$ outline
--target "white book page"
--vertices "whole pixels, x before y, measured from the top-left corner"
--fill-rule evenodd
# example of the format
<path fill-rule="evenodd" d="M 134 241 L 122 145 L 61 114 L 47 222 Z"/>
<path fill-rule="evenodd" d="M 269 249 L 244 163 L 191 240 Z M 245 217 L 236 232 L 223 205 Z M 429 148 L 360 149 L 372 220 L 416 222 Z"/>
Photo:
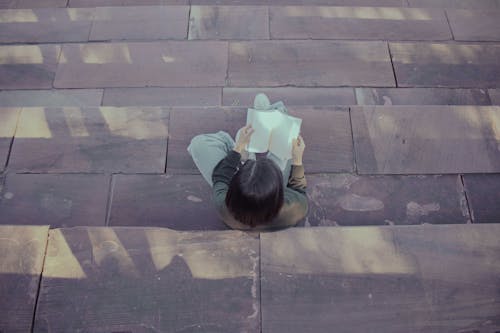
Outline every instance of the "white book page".
<path fill-rule="evenodd" d="M 281 112 L 275 111 L 265 111 L 252 109 L 248 109 L 247 118 L 247 125 L 251 124 L 254 130 L 247 148 L 248 152 L 258 153 L 262 153 L 268 151 L 269 149 L 271 134 L 272 130 L 279 124 L 281 120 L 280 116 Z"/>
<path fill-rule="evenodd" d="M 298 137 L 300 130 L 302 119 L 281 113 L 281 118 L 280 123 L 273 131 L 271 137 L 269 146 L 269 150 L 278 157 L 283 160 L 289 160 L 292 156 L 292 140 Z"/>

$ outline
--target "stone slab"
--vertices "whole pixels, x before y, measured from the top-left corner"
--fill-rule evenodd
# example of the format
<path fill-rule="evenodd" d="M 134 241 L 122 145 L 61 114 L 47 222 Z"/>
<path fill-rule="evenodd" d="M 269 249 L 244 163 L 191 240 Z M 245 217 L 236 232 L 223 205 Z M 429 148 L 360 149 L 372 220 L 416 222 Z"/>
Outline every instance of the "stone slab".
<path fill-rule="evenodd" d="M 450 44 L 428 43 L 389 43 L 398 87 L 432 87 L 483 88 L 500 86 L 500 45 L 492 44 Z"/>
<path fill-rule="evenodd" d="M 322 86 L 395 86 L 394 77 L 386 43 L 380 42 L 345 42 L 323 41 L 254 41 L 252 42 L 231 42 L 229 48 L 229 60 L 228 85 L 234 87 L 246 87 L 301 86 L 307 86 L 311 87 Z"/>
<path fill-rule="evenodd" d="M 147 87 L 151 86 L 166 87 L 194 87 L 223 86 L 225 81 L 227 62 L 227 43 L 210 41 L 197 43 L 176 41 L 160 42 L 112 43 L 67 44 L 63 46 L 61 58 L 54 84 L 58 88 L 89 88 L 112 87 Z"/>
<path fill-rule="evenodd" d="M 118 106 L 132 106 L 136 105 L 159 106 L 217 106 L 221 105 L 221 88 L 158 88 L 151 87 L 147 88 L 108 88 L 104 90 L 103 105 Z"/>
<path fill-rule="evenodd" d="M 68 0 L 68 7 L 94 7 L 117 6 L 144 6 L 167 5 L 188 5 L 190 0 Z"/>
<path fill-rule="evenodd" d="M 491 100 L 492 105 L 500 105 L 500 89 L 489 89 L 488 92 L 489 95 Z"/>
<path fill-rule="evenodd" d="M 500 108 L 483 106 L 394 106 L 390 107 L 378 106 L 366 107 L 355 107 L 351 109 L 352 126 L 358 171 L 363 174 L 423 174 L 500 172 L 499 137 L 495 134 L 500 122 Z"/>
<path fill-rule="evenodd" d="M 259 240 L 240 232 L 178 232 L 166 229 L 152 228 L 71 228 L 51 231 L 35 322 L 34 332 L 45 332 L 49 330 L 59 332 L 92 331 L 96 333 L 123 332 L 237 332 L 260 332 Z"/>
<path fill-rule="evenodd" d="M 241 40 L 260 39 L 269 39 L 269 15 L 268 8 L 264 6 L 192 6 L 190 11 L 189 34 L 189 39 L 193 40 L 198 39 L 237 39 Z"/>
<path fill-rule="evenodd" d="M 408 0 L 409 6 L 412 7 L 423 7 L 430 8 L 428 7 L 449 8 L 476 9 L 500 9 L 500 0 Z"/>
<path fill-rule="evenodd" d="M 358 105 L 449 105 L 492 105 L 485 89 L 458 89 L 436 88 L 355 88 L 356 97 Z"/>
<path fill-rule="evenodd" d="M 276 88 L 223 88 L 223 93 L 222 104 L 225 106 L 239 106 L 252 107 L 253 105 L 255 96 L 259 93 L 264 93 L 269 97 L 272 102 L 283 101 L 287 105 L 321 106 L 338 105 L 352 105 L 356 104 L 354 93 L 352 88 L 306 88 L 284 87 L 278 87 Z"/>
<path fill-rule="evenodd" d="M 272 6 L 270 10 L 270 30 L 272 39 L 358 39 L 381 40 L 451 40 L 452 36 L 443 10 L 435 9 L 399 8 L 356 7 L 286 6 Z"/>
<path fill-rule="evenodd" d="M 497 320 L 500 309 L 498 285 L 500 272 L 498 234 L 500 230 L 500 225 L 447 225 L 449 226 L 373 227 L 291 229 L 283 232 L 261 234 L 261 272 L 262 332 L 325 332 L 336 326 L 338 332 L 443 332 L 497 331 L 500 327 Z"/>
<path fill-rule="evenodd" d="M 471 212 L 474 223 L 500 223 L 500 174 L 486 175 L 476 174 L 478 175 L 463 175 L 464 183 Z"/>
<path fill-rule="evenodd" d="M 187 35 L 187 31 L 189 6 L 140 6 L 138 7 L 100 7 L 96 8 L 96 12 L 89 40 L 95 41 L 110 40 L 131 40 L 150 39 L 154 40 L 165 39 L 186 39 Z"/>
<path fill-rule="evenodd" d="M 234 138 L 239 128 L 243 127 L 246 122 L 246 110 L 241 108 L 229 109 L 213 109 L 188 108 L 184 109 L 173 109 L 170 113 L 170 133 L 168 146 L 167 165 L 167 173 L 178 174 L 198 174 L 199 172 L 187 150 L 192 138 L 199 134 L 212 133 L 223 131 L 227 132 Z"/>
<path fill-rule="evenodd" d="M 52 7 L 50 8 L 59 7 L 66 7 L 68 0 L 0 0 L 0 8 L 37 8 Z"/>
<path fill-rule="evenodd" d="M 446 10 L 447 14 L 453 34 L 455 40 L 462 41 L 500 41 L 500 22 L 499 18 L 500 12 L 500 6 L 498 11 L 482 11 L 460 10 Z"/>
<path fill-rule="evenodd" d="M 24 108 L 20 117 L 9 165 L 11 169 L 19 171 L 61 173 L 59 172 L 115 172 L 164 173 L 168 133 L 168 111 L 160 108 L 124 108 L 102 107 L 99 108 Z"/>
<path fill-rule="evenodd" d="M 4 170 L 9 156 L 12 140 L 14 136 L 21 108 L 0 108 L 0 171 Z"/>
<path fill-rule="evenodd" d="M 110 176 L 90 174 L 15 174 L 11 173 L 7 175 L 6 180 L 0 201 L 0 224 L 31 225 L 49 225 L 53 227 L 94 226 L 105 226 Z"/>
<path fill-rule="evenodd" d="M 59 45 L 14 45 L 12 46 L 0 46 L 0 89 L 44 89 L 51 88 L 55 77 L 58 59 L 61 48 Z"/>
<path fill-rule="evenodd" d="M 59 89 L 57 90 L 8 90 L 0 91 L 0 107 L 57 107 L 72 106 L 76 107 L 95 106 L 100 106 L 103 96 L 103 89 Z"/>
<path fill-rule="evenodd" d="M 308 175 L 309 212 L 305 226 L 332 226 L 385 225 L 411 225 L 428 223 L 433 224 L 448 224 L 471 223 L 460 175 L 430 176 L 360 176 L 348 174 L 331 174 L 329 175 Z"/>
<path fill-rule="evenodd" d="M 0 251 L 2 255 L 0 259 L 0 299 L 0 330 L 3 332 L 30 332 L 32 328 L 32 321 L 34 316 L 39 282 L 42 271 L 48 235 L 48 226 L 0 226 Z"/>
<path fill-rule="evenodd" d="M 340 6 L 383 6 L 381 7 L 407 6 L 406 0 L 310 0 L 306 2 L 299 0 L 214 0 L 191 0 L 191 4 L 196 5 L 214 5 L 214 3 L 218 5 L 232 5 L 236 6 L 243 5 L 317 5 Z"/>
<path fill-rule="evenodd" d="M 40 9 L 13 9 L 0 11 L 0 43 L 34 43 L 57 42 L 87 42 L 92 24 L 94 13 L 94 9 L 86 8 L 42 8 Z"/>
<path fill-rule="evenodd" d="M 116 175 L 114 181 L 109 226 L 144 226 L 165 227 L 175 230 L 223 230 L 227 229 L 223 222 L 218 218 L 213 202 L 211 188 L 200 175 Z"/>

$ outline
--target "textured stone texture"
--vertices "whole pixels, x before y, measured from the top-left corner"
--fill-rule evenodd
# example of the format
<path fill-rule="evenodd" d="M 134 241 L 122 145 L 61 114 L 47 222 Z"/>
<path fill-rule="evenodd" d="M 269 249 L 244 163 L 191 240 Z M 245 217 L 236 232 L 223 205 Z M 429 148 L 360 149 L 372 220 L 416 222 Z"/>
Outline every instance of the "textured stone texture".
<path fill-rule="evenodd" d="M 435 9 L 394 8 L 359 7 L 316 7 L 299 6 L 295 7 L 275 6 L 270 8 L 270 30 L 272 39 L 364 39 L 387 40 L 451 40 L 452 36 L 443 10 Z"/>
<path fill-rule="evenodd" d="M 230 42 L 230 47 L 228 79 L 229 86 L 237 87 L 280 86 L 353 86 L 394 86 L 394 78 L 386 43 L 380 42 L 344 42 L 322 41 L 258 41 L 254 42 Z"/>
<path fill-rule="evenodd" d="M 357 165 L 359 173 L 396 174 L 423 174 L 500 172 L 499 138 L 495 133 L 500 121 L 500 108 L 482 106 L 446 106 L 426 107 L 422 106 L 382 107 L 355 107 L 351 109 L 351 114 Z"/>
<path fill-rule="evenodd" d="M 10 167 L 15 170 L 35 172 L 135 172 L 164 173 L 168 131 L 168 112 L 160 108 L 125 108 L 103 107 L 99 108 L 24 108 L 21 114 L 12 150 Z"/>
<path fill-rule="evenodd" d="M 31 331 L 37 298 L 38 286 L 43 266 L 48 234 L 48 226 L 0 226 L 0 252 L 3 254 L 0 258 L 0 296 L 0 330 L 3 332 L 27 332 Z"/>
<path fill-rule="evenodd" d="M 4 168 L 7 162 L 10 150 L 11 142 L 14 136 L 17 124 L 18 119 L 21 109 L 19 108 L 0 108 L 0 171 L 4 170 Z"/>
<path fill-rule="evenodd" d="M 318 5 L 341 6 L 391 6 L 407 6 L 406 0 L 310 0 L 306 2 L 302 0 L 214 0 L 191 0 L 191 4 L 195 5 L 199 4 L 204 5 L 239 5 L 237 6 L 244 5 Z"/>
<path fill-rule="evenodd" d="M 481 11 L 459 10 L 447 10 L 447 14 L 453 33 L 455 40 L 466 41 L 500 41 L 500 22 L 499 17 L 500 11 Z"/>
<path fill-rule="evenodd" d="M 470 219 L 460 176 L 456 175 L 436 176 L 359 176 L 347 174 L 332 174 L 330 175 L 308 175 L 309 213 L 306 222 L 306 226 L 333 226 L 340 225 L 345 226 L 368 225 L 410 225 L 426 223 L 441 224 L 469 223 Z"/>
<path fill-rule="evenodd" d="M 167 5 L 188 5 L 190 0 L 68 0 L 68 7 L 92 7 L 115 6 L 144 6 Z"/>
<path fill-rule="evenodd" d="M 403 87 L 470 87 L 475 88 L 500 86 L 500 67 L 498 59 L 500 58 L 500 45 L 492 44 L 449 44 L 427 43 L 389 43 L 398 86 Z"/>
<path fill-rule="evenodd" d="M 91 331 L 96 333 L 113 332 L 146 332 L 150 331 L 171 332 L 193 331 L 208 332 L 260 332 L 259 240 L 240 232 L 231 231 L 216 233 L 207 232 L 181 233 L 166 229 L 146 228 L 72 228 L 51 231 L 35 322 L 34 332 L 45 332 L 49 330 L 60 332 Z"/>
<path fill-rule="evenodd" d="M 68 0 L 0 0 L 0 8 L 28 8 L 57 7 L 66 7 Z"/>
<path fill-rule="evenodd" d="M 100 106 L 103 95 L 103 89 L 60 89 L 58 90 L 10 90 L 0 91 L 0 106 L 5 107 L 54 107 L 73 106 L 77 107 L 94 106 Z"/>
<path fill-rule="evenodd" d="M 33 225 L 49 225 L 53 227 L 59 227 L 86 226 L 90 225 L 97 226 L 104 226 L 105 220 L 110 176 L 88 174 L 84 175 L 70 174 L 58 175 L 36 174 L 8 174 L 4 187 L 0 204 L 0 224 Z"/>
<path fill-rule="evenodd" d="M 263 6 L 192 6 L 190 12 L 189 39 L 243 39 L 269 39 L 269 21 L 268 8 Z"/>
<path fill-rule="evenodd" d="M 221 88 L 151 88 L 108 88 L 104 90 L 103 105 L 120 106 L 146 105 L 147 106 L 217 106 L 221 105 Z"/>
<path fill-rule="evenodd" d="M 500 223 L 500 174 L 495 174 L 491 175 L 464 175 L 464 183 L 474 223 Z"/>
<path fill-rule="evenodd" d="M 450 8 L 476 9 L 500 9 L 500 0 L 408 0 L 410 7 L 427 7 Z"/>
<path fill-rule="evenodd" d="M 261 276 L 262 332 L 328 332 L 333 327 L 340 327 L 342 332 L 433 332 L 437 326 L 441 332 L 452 332 L 497 331 L 499 327 L 497 320 L 500 309 L 498 284 L 500 271 L 497 254 L 500 249 L 498 241 L 499 225 L 462 225 L 457 226 L 332 228 L 291 229 L 283 232 L 261 234 Z"/>
<path fill-rule="evenodd" d="M 130 43 L 88 44 L 68 44 L 64 45 L 54 85 L 58 88 L 132 87 L 161 86 L 170 87 L 213 86 L 224 85 L 227 62 L 227 42 L 199 42 L 195 43 L 178 41 L 168 42 Z"/>
<path fill-rule="evenodd" d="M 489 95 L 492 103 L 494 105 L 500 105 L 500 89 L 489 89 L 488 92 Z"/>

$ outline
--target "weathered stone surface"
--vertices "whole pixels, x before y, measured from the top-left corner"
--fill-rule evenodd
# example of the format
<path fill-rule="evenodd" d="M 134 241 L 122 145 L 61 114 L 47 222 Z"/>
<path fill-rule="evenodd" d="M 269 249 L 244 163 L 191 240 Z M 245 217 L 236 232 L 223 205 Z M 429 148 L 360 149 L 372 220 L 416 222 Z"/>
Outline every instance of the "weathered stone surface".
<path fill-rule="evenodd" d="M 100 7 L 96 8 L 96 13 L 89 39 L 92 40 L 105 40 L 162 39 L 186 39 L 187 31 L 189 6 L 149 6 L 147 7 Z"/>
<path fill-rule="evenodd" d="M 241 109 L 175 109 L 170 112 L 170 131 L 168 147 L 167 166 L 167 173 L 198 174 L 199 172 L 187 150 L 192 138 L 199 134 L 212 133 L 223 131 L 227 132 L 234 138 L 238 129 L 244 126 L 246 122 L 246 110 Z"/>
<path fill-rule="evenodd" d="M 485 89 L 458 89 L 436 88 L 355 88 L 356 97 L 358 105 L 491 105 Z"/>
<path fill-rule="evenodd" d="M 288 87 L 266 88 L 228 88 L 223 88 L 223 96 L 222 104 L 226 106 L 244 106 L 249 107 L 253 106 L 255 96 L 259 93 L 264 93 L 270 98 L 271 102 L 275 102 L 281 100 L 287 105 L 307 105 L 311 106 L 346 105 L 352 105 L 356 104 L 354 93 L 352 88 L 302 88 Z"/>
<path fill-rule="evenodd" d="M 108 88 L 104 90 L 103 105 L 120 106 L 132 106 L 136 105 L 159 106 L 217 106 L 221 105 L 221 88 L 156 88 L 151 87 L 147 88 Z"/>
<path fill-rule="evenodd" d="M 4 170 L 4 168 L 7 162 L 10 150 L 11 142 L 14 136 L 17 124 L 18 119 L 21 109 L 19 108 L 0 108 L 0 171 Z"/>
<path fill-rule="evenodd" d="M 269 39 L 269 17 L 268 8 L 263 6 L 192 6 L 190 12 L 189 39 Z"/>
<path fill-rule="evenodd" d="M 489 89 L 488 91 L 489 97 L 490 95 L 491 103 L 494 105 L 500 105 L 500 89 Z"/>
<path fill-rule="evenodd" d="M 322 41 L 256 41 L 254 42 L 231 42 L 229 48 L 229 60 L 228 85 L 234 87 L 285 86 L 395 86 L 394 77 L 386 43 L 380 42 L 344 42 Z"/>
<path fill-rule="evenodd" d="M 33 8 L 52 7 L 50 8 L 59 7 L 66 7 L 68 0 L 0 0 L 0 8 Z"/>
<path fill-rule="evenodd" d="M 433 332 L 437 326 L 440 332 L 477 331 L 496 331 L 500 327 L 497 320 L 500 309 L 498 285 L 500 270 L 497 253 L 500 249 L 498 242 L 499 225 L 449 225 L 422 227 L 384 227 L 291 229 L 283 232 L 261 234 L 261 272 L 262 332 L 328 332 L 333 327 L 341 328 L 340 332 Z"/>
<path fill-rule="evenodd" d="M 135 172 L 160 173 L 164 172 L 168 132 L 168 111 L 158 108 L 124 108 L 103 107 L 99 108 L 24 108 L 21 114 L 12 150 L 10 167 L 15 170 L 35 172 Z"/>
<path fill-rule="evenodd" d="M 32 43 L 55 42 L 84 42 L 88 40 L 94 14 L 94 9 L 84 8 L 43 8 L 41 9 L 13 9 L 0 11 L 0 43 Z"/>
<path fill-rule="evenodd" d="M 495 132 L 500 123 L 500 108 L 481 106 L 428 106 L 374 107 L 355 107 L 351 109 L 351 114 L 357 165 L 359 173 L 396 174 L 422 174 L 500 172 L 499 139 Z"/>
<path fill-rule="evenodd" d="M 144 6 L 167 5 L 189 5 L 189 0 L 68 0 L 68 7 L 92 7 L 115 6 Z"/>
<path fill-rule="evenodd" d="M 61 47 L 57 45 L 16 45 L 14 46 L 0 46 L 0 89 L 37 89 L 52 88 L 52 84 L 54 79 Z"/>
<path fill-rule="evenodd" d="M 447 14 L 453 34 L 455 40 L 466 41 L 500 41 L 500 21 L 499 19 L 500 11 L 481 11 L 459 10 L 447 10 Z"/>
<path fill-rule="evenodd" d="M 318 5 L 341 6 L 380 6 L 384 7 L 391 6 L 389 7 L 400 6 L 407 6 L 406 0 L 310 0 L 306 2 L 299 0 L 191 0 L 191 4 L 196 5 L 246 5 Z"/>
<path fill-rule="evenodd" d="M 92 106 L 100 106 L 103 94 L 103 89 L 59 89 L 57 90 L 12 90 L 0 91 L 0 106 L 5 107 L 54 107 L 73 106 L 77 107 Z"/>
<path fill-rule="evenodd" d="M 410 225 L 426 223 L 441 224 L 469 223 L 470 219 L 460 176 L 456 175 L 436 176 L 359 176 L 348 174 L 335 174 L 333 175 L 308 175 L 309 213 L 306 222 L 306 226 L 333 226 L 340 225 L 345 226 L 368 225 Z"/>
<path fill-rule="evenodd" d="M 176 230 L 223 230 L 227 229 L 216 213 L 212 198 L 212 189 L 200 175 L 116 175 L 114 182 L 109 225 L 114 226 L 146 226 L 165 227 Z"/>
<path fill-rule="evenodd" d="M 150 331 L 173 332 L 193 331 L 208 332 L 260 332 L 259 283 L 259 240 L 240 232 L 231 231 L 215 233 L 205 232 L 182 233 L 166 229 L 144 228 L 71 228 L 51 231 L 35 322 L 34 332 L 45 332 L 49 330 L 60 332 L 89 331 L 98 333 L 121 332 L 146 332 Z"/>
<path fill-rule="evenodd" d="M 114 43 L 68 44 L 64 45 L 54 85 L 58 88 L 130 87 L 163 86 L 167 87 L 218 86 L 224 85 L 227 65 L 227 43 L 210 41 L 204 42 L 196 42 L 168 41 L 170 42 Z"/>
<path fill-rule="evenodd" d="M 500 45 L 490 44 L 449 44 L 427 43 L 389 43 L 397 81 L 399 87 L 457 87 L 462 88 L 466 87 L 479 88 L 500 86 L 500 67 L 498 59 L 500 58 Z"/>
<path fill-rule="evenodd" d="M 35 310 L 39 282 L 42 271 L 48 235 L 48 226 L 0 226 L 0 251 L 2 255 L 0 259 L 0 309 L 0 330 L 3 332 L 30 332 L 32 327 L 32 322 Z"/>
<path fill-rule="evenodd" d="M 361 7 L 340 7 L 298 6 L 294 7 L 280 6 L 272 6 L 270 10 L 270 31 L 272 39 L 359 39 L 392 40 L 448 40 L 452 39 L 444 11 L 439 9 L 393 8 Z"/>
<path fill-rule="evenodd" d="M 409 6 L 412 7 L 423 7 L 430 8 L 428 7 L 449 8 L 477 9 L 500 9 L 500 0 L 408 0 Z"/>
<path fill-rule="evenodd" d="M 464 183 L 473 220 L 476 223 L 500 223 L 500 174 L 494 174 L 492 175 L 464 175 Z"/>
<path fill-rule="evenodd" d="M 106 208 L 108 195 L 110 176 L 86 174 L 66 174 L 62 175 L 48 174 L 11 174 L 7 175 L 6 180 L 0 201 L 0 224 L 33 225 L 49 225 L 53 227 L 94 226 L 105 226 Z"/>

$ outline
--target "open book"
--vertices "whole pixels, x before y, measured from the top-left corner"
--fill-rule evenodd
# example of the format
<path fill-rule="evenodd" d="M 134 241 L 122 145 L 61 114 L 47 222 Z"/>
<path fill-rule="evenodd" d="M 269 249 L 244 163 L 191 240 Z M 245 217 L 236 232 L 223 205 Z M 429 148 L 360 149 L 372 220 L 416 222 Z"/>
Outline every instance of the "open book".
<path fill-rule="evenodd" d="M 247 150 L 254 153 L 262 153 L 267 151 L 271 152 L 282 161 L 280 167 L 284 165 L 292 156 L 292 140 L 299 136 L 302 119 L 294 117 L 277 110 L 264 110 L 248 109 L 247 116 L 247 125 L 251 123 L 254 132 L 248 145 Z"/>

